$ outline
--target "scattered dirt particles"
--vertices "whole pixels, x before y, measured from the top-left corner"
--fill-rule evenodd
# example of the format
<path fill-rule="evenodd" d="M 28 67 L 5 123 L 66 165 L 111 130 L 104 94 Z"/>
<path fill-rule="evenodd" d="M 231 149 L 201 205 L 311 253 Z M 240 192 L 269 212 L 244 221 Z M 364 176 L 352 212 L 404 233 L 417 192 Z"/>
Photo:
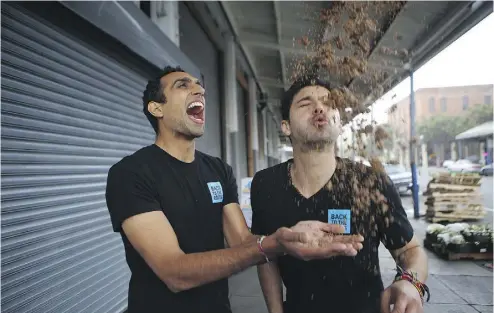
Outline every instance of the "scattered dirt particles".
<path fill-rule="evenodd" d="M 302 46 L 308 52 L 293 61 L 291 81 L 303 76 L 316 74 L 337 83 L 327 100 L 329 106 L 339 110 L 343 121 L 347 122 L 360 113 L 369 112 L 364 104 L 369 92 L 356 90 L 353 82 L 357 79 L 364 83 L 374 100 L 380 97 L 388 86 L 385 85 L 392 72 L 382 70 L 385 66 L 372 66 L 368 60 L 370 55 L 375 53 L 403 60 L 408 56 L 408 51 L 384 47 L 376 48 L 377 42 L 382 35 L 380 29 L 385 28 L 383 20 L 393 20 L 407 2 L 400 1 L 398 2 L 333 2 L 331 9 L 322 9 L 318 15 L 318 31 L 311 30 L 307 35 L 295 40 L 294 44 Z M 341 188 L 352 190 L 353 196 L 352 221 L 368 221 L 367 225 L 360 225 L 358 231 L 365 236 L 377 236 L 378 224 L 387 227 L 393 220 L 390 212 L 394 209 L 383 194 L 387 178 L 384 174 L 384 168 L 378 157 L 370 156 L 371 169 L 358 163 L 357 166 L 343 165 L 348 168 L 340 169 L 346 174 L 339 179 L 339 186 L 327 186 L 331 188 Z M 357 140 L 357 155 L 366 157 L 366 147 L 363 143 L 361 134 L 373 135 L 375 148 L 383 150 L 383 143 L 389 136 L 382 127 L 371 125 L 362 126 L 362 120 L 353 131 Z M 401 41 L 403 38 L 401 34 L 393 34 L 394 41 Z"/>

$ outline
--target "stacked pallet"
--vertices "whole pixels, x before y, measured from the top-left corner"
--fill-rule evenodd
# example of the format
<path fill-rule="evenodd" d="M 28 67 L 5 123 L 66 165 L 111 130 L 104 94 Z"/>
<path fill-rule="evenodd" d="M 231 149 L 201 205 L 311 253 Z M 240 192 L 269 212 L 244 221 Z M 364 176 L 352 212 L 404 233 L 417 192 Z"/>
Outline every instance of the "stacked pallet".
<path fill-rule="evenodd" d="M 428 221 L 433 223 L 446 222 L 456 222 L 468 220 L 480 220 L 484 218 L 486 213 L 482 203 L 482 197 L 480 193 L 480 183 L 481 177 L 477 174 L 458 174 L 442 173 L 437 175 L 429 182 L 427 191 L 423 194 L 427 196 L 425 203 L 427 206 L 426 217 Z"/>

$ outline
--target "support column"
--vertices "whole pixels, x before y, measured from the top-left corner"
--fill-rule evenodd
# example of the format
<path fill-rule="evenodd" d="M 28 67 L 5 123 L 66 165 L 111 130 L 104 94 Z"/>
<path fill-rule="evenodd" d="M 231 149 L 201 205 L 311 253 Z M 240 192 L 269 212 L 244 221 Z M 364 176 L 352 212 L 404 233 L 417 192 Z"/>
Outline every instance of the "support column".
<path fill-rule="evenodd" d="M 226 39 L 224 59 L 224 90 L 225 118 L 226 150 L 226 156 L 227 162 L 232 167 L 238 183 L 240 187 L 240 159 L 238 153 L 239 149 L 238 130 L 238 122 L 237 95 L 236 66 L 235 43 L 232 36 L 229 34 Z"/>
<path fill-rule="evenodd" d="M 422 163 L 423 175 L 426 175 L 428 172 L 428 162 L 427 149 L 427 145 L 426 143 L 422 143 L 421 148 L 422 159 Z"/>
<path fill-rule="evenodd" d="M 419 218 L 420 216 L 419 208 L 418 189 L 417 179 L 416 162 L 415 155 L 416 157 L 416 142 L 415 119 L 415 102 L 414 87 L 414 83 L 413 70 L 410 73 L 410 89 L 411 87 L 410 94 L 410 163 L 412 175 L 412 188 L 413 198 L 414 214 L 414 218 Z"/>
<path fill-rule="evenodd" d="M 261 156 L 263 165 L 262 164 L 263 168 L 267 168 L 268 166 L 268 149 L 269 133 L 267 128 L 268 128 L 267 114 L 267 110 L 268 109 L 264 108 L 261 115 L 262 115 L 263 131 L 263 155 Z"/>
<path fill-rule="evenodd" d="M 464 158 L 468 158 L 469 156 L 469 149 L 468 144 L 467 142 L 464 146 Z"/>
<path fill-rule="evenodd" d="M 484 154 L 485 152 L 485 143 L 483 140 L 481 143 L 480 141 L 479 147 L 480 145 L 479 150 L 479 156 L 480 162 L 482 165 L 486 165 Z"/>
<path fill-rule="evenodd" d="M 250 77 L 248 82 L 249 86 L 249 102 L 250 126 L 251 134 L 250 134 L 253 159 L 253 169 L 254 175 L 259 169 L 259 160 L 258 156 L 259 148 L 258 122 L 257 107 L 257 88 L 254 78 Z"/>
<path fill-rule="evenodd" d="M 453 141 L 451 144 L 451 159 L 452 161 L 456 161 L 457 159 L 457 153 L 456 146 L 456 142 Z"/>

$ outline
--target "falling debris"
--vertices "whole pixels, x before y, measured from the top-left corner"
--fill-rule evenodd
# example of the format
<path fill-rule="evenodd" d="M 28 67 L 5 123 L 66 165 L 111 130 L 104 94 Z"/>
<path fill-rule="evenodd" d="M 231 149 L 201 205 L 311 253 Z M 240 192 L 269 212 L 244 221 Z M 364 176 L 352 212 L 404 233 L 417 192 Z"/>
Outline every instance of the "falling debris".
<path fill-rule="evenodd" d="M 291 80 L 316 73 L 336 84 L 326 101 L 328 106 L 339 110 L 343 123 L 348 122 L 361 113 L 370 112 L 368 105 L 382 96 L 392 83 L 389 78 L 398 72 L 392 68 L 400 67 L 409 54 L 409 51 L 391 46 L 385 47 L 378 46 L 378 38 L 382 35 L 380 31 L 382 27 L 378 22 L 383 16 L 394 18 L 401 10 L 406 2 L 347 2 L 337 1 L 332 3 L 331 8 L 309 13 L 318 19 L 322 28 L 309 33 L 293 41 L 306 49 L 307 53 L 295 58 L 291 65 Z M 356 150 L 355 154 L 362 157 L 369 156 L 370 167 L 357 163 L 358 171 L 348 168 L 341 168 L 347 175 L 337 178 L 339 182 L 326 186 L 336 193 L 340 190 L 351 190 L 354 196 L 352 210 L 355 214 L 354 218 L 369 221 L 369 225 L 359 225 L 358 230 L 364 236 L 377 236 L 379 227 L 386 227 L 393 223 L 390 213 L 393 209 L 386 198 L 379 190 L 383 190 L 384 184 L 389 183 L 382 163 L 376 156 L 369 152 L 370 147 L 376 147 L 378 152 L 384 150 L 384 144 L 390 136 L 383 127 L 377 126 L 375 121 L 365 123 L 362 119 L 351 124 L 354 139 L 349 143 L 347 138 L 343 138 L 348 150 Z M 389 60 L 385 60 L 376 64 L 370 61 L 373 54 L 389 56 Z M 395 41 L 401 41 L 404 37 L 399 34 L 394 34 Z M 311 34 L 321 34 L 321 29 L 325 29 L 324 36 Z M 392 106 L 388 111 L 393 112 L 397 106 Z M 373 139 L 366 144 L 363 138 Z M 349 165 L 337 164 L 344 167 Z"/>

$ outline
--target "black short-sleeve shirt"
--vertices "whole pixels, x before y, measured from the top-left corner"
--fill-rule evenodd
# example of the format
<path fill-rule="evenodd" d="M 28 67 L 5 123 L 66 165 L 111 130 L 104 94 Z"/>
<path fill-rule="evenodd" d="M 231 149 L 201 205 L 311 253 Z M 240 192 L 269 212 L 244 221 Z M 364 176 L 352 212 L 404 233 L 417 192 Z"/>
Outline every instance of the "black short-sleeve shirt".
<path fill-rule="evenodd" d="M 121 228 L 122 222 L 131 216 L 152 211 L 163 211 L 175 231 L 181 249 L 186 253 L 193 253 L 224 249 L 224 236 L 222 226 L 222 208 L 229 203 L 238 203 L 238 193 L 236 181 L 231 167 L 218 158 L 196 151 L 193 163 L 184 163 L 173 157 L 157 146 L 151 145 L 144 148 L 125 158 L 110 168 L 107 181 L 106 200 L 114 231 L 121 233 L 127 260 L 131 273 L 129 288 L 128 313 L 187 312 L 196 313 L 203 312 L 231 312 L 228 297 L 228 280 L 224 279 L 202 286 L 178 293 L 171 292 L 164 283 L 160 280 L 130 243 Z"/>
<path fill-rule="evenodd" d="M 274 233 L 279 227 L 290 227 L 303 220 L 335 221 L 346 225 L 346 220 L 338 217 L 347 217 L 350 234 L 361 234 L 365 237 L 363 248 L 356 257 L 336 257 L 324 260 L 302 261 L 287 255 L 278 259 L 281 277 L 286 287 L 285 313 L 311 313 L 334 312 L 357 313 L 379 313 L 379 300 L 383 287 L 379 265 L 378 248 L 381 241 L 390 250 L 401 249 L 413 236 L 413 229 L 402 206 L 400 198 L 388 177 L 360 164 L 354 163 L 346 159 L 337 158 L 337 166 L 335 172 L 327 186 L 308 199 L 302 196 L 291 183 L 289 171 L 292 160 L 259 172 L 254 177 L 251 185 L 252 225 L 252 233 L 265 235 Z"/>

